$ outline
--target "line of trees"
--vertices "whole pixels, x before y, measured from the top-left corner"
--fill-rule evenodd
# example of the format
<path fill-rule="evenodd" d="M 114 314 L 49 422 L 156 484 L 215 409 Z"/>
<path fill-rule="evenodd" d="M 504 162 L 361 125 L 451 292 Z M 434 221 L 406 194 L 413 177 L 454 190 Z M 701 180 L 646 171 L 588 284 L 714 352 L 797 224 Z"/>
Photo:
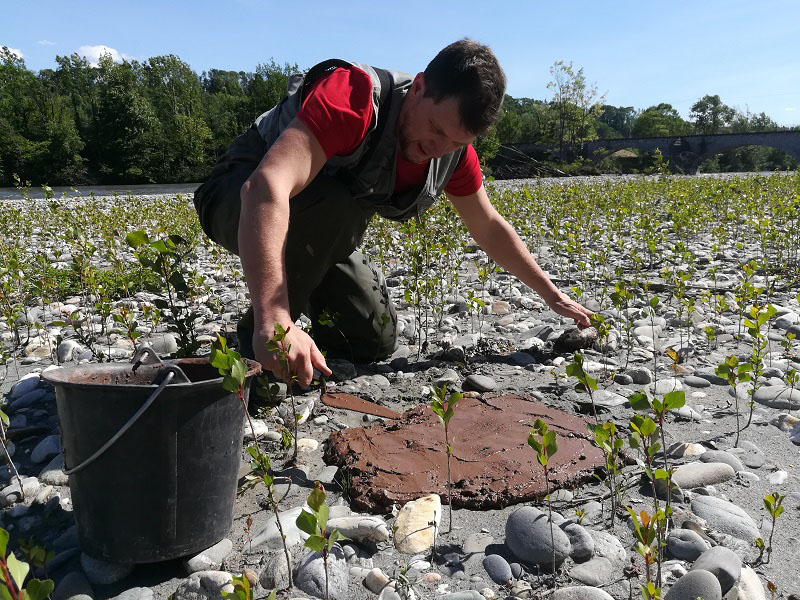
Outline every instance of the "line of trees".
<path fill-rule="evenodd" d="M 95 66 L 76 54 L 56 57 L 57 68 L 31 72 L 19 57 L 4 47 L 0 50 L 0 185 L 12 185 L 15 173 L 23 180 L 53 184 L 179 182 L 203 180 L 218 157 L 236 136 L 248 128 L 259 114 L 276 103 L 285 95 L 288 75 L 298 70 L 297 65 L 259 64 L 253 73 L 212 69 L 199 75 L 175 55 L 158 56 L 141 63 L 136 61 L 115 62 L 105 54 Z"/>
<path fill-rule="evenodd" d="M 13 185 L 16 174 L 24 181 L 55 184 L 178 182 L 203 180 L 218 157 L 238 134 L 247 129 L 260 113 L 277 103 L 285 94 L 289 74 L 298 71 L 297 65 L 259 64 L 254 72 L 211 70 L 198 74 L 175 55 L 156 56 L 144 62 L 130 61 L 115 62 L 106 54 L 95 66 L 76 54 L 56 57 L 57 68 L 31 72 L 24 61 L 5 47 L 0 47 L 0 185 Z M 550 100 L 505 97 L 502 117 L 492 131 L 475 144 L 485 161 L 503 144 L 525 141 L 557 144 L 564 150 L 577 150 L 583 142 L 593 139 L 677 135 L 699 132 L 707 133 L 774 130 L 780 127 L 765 114 L 745 114 L 724 104 L 718 96 L 704 96 L 693 105 L 689 121 L 684 120 L 671 105 L 664 103 L 643 110 L 607 105 L 594 84 L 588 83 L 582 70 L 560 60 L 551 67 Z"/>

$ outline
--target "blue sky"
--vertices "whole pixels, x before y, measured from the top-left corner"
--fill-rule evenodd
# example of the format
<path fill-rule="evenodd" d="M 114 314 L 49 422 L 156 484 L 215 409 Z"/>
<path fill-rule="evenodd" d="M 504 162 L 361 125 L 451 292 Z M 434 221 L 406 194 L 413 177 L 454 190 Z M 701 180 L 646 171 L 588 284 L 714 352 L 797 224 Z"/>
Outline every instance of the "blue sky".
<path fill-rule="evenodd" d="M 68 55 L 81 49 L 91 56 L 91 46 L 105 45 L 123 57 L 139 60 L 172 52 L 198 72 L 211 68 L 252 71 L 259 62 L 296 63 L 304 69 L 325 58 L 338 57 L 414 73 L 421 70 L 442 46 L 465 35 L 492 46 L 506 71 L 511 95 L 548 99 L 549 67 L 557 60 L 572 61 L 575 67 L 583 67 L 588 82 L 595 82 L 608 103 L 642 108 L 668 101 L 687 118 L 691 104 L 705 94 L 719 94 L 725 103 L 753 112 L 765 112 L 782 125 L 800 125 L 800 3 L 795 0 L 649 1 L 474 2 L 470 0 L 302 2 L 256 0 L 198 1 L 107 0 L 103 1 L 11 1 L 3 7 L 0 23 L 0 43 L 21 52 L 29 69 L 55 68 L 55 55 Z"/>

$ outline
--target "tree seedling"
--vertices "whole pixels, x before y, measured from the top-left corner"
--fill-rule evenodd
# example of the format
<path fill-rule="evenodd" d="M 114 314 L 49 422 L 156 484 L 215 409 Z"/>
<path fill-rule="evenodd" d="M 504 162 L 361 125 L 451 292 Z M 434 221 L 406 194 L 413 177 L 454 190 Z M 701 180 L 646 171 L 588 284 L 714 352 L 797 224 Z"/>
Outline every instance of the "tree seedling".
<path fill-rule="evenodd" d="M 302 510 L 296 521 L 298 528 L 309 535 L 304 544 L 307 548 L 320 553 L 323 559 L 326 581 L 325 600 L 329 599 L 328 556 L 337 541 L 348 539 L 336 529 L 328 532 L 327 525 L 329 514 L 329 509 L 325 502 L 326 494 L 321 483 L 317 481 L 314 489 L 310 494 L 306 503 L 312 512 Z"/>
<path fill-rule="evenodd" d="M 278 529 L 281 536 L 288 568 L 288 579 L 290 588 L 292 584 L 292 573 L 290 557 L 278 510 L 279 500 L 275 498 L 274 479 L 271 473 L 271 465 L 269 457 L 262 452 L 258 444 L 258 439 L 244 396 L 247 372 L 247 366 L 242 359 L 239 353 L 227 347 L 227 343 L 224 337 L 218 335 L 216 340 L 212 344 L 209 362 L 214 366 L 223 377 L 223 388 L 232 393 L 237 394 L 243 406 L 254 441 L 252 445 L 248 446 L 247 451 L 251 458 L 251 468 L 254 474 L 246 477 L 249 481 L 258 480 L 264 483 L 267 490 L 267 500 L 274 513 Z"/>
<path fill-rule="evenodd" d="M 463 398 L 463 394 L 456 392 L 447 396 L 446 384 L 438 388 L 433 387 L 433 398 L 431 408 L 438 418 L 444 427 L 447 456 L 447 464 L 449 519 L 449 526 L 448 533 L 452 531 L 452 519 L 453 515 L 452 494 L 451 461 L 453 450 L 449 436 L 449 423 L 455 413 L 455 409 L 458 402 Z"/>
<path fill-rule="evenodd" d="M 253 591 L 250 582 L 243 572 L 241 575 L 232 577 L 231 584 L 234 588 L 232 592 L 224 591 L 220 591 L 221 597 L 227 600 L 253 600 Z M 265 600 L 276 600 L 276 591 L 272 590 Z"/>
<path fill-rule="evenodd" d="M 287 395 L 289 396 L 292 408 L 293 434 L 293 448 L 292 463 L 297 461 L 298 446 L 297 445 L 300 415 L 297 412 L 296 401 L 293 392 L 293 385 L 297 378 L 295 374 L 290 371 L 289 364 L 289 352 L 291 348 L 291 344 L 285 344 L 285 337 L 291 327 L 284 329 L 281 324 L 276 322 L 274 326 L 274 334 L 272 338 L 266 342 L 266 347 L 268 351 L 276 354 L 282 366 L 283 377 L 287 387 Z"/>
<path fill-rule="evenodd" d="M 617 429 L 615 423 L 610 421 L 600 425 L 587 424 L 596 446 L 602 450 L 605 457 L 605 467 L 607 474 L 604 483 L 608 487 L 611 500 L 611 526 L 613 527 L 620 495 L 618 476 L 619 472 L 619 457 L 625 441 L 617 435 Z"/>
<path fill-rule="evenodd" d="M 547 425 L 542 419 L 537 419 L 528 436 L 528 445 L 536 452 L 537 460 L 543 469 L 545 479 L 551 538 L 552 560 L 552 568 L 553 572 L 552 581 L 553 590 L 556 586 L 556 562 L 554 536 L 552 517 L 552 504 L 550 495 L 549 474 L 548 468 L 550 459 L 557 453 L 558 447 L 555 430 L 548 429 Z"/>
<path fill-rule="evenodd" d="M 574 388 L 577 393 L 587 393 L 590 398 L 593 416 L 597 425 L 598 421 L 595 404 L 592 392 L 598 389 L 596 380 L 583 370 L 584 357 L 581 353 L 575 352 L 572 363 L 566 364 L 566 375 L 574 377 L 578 380 Z"/>
<path fill-rule="evenodd" d="M 765 507 L 772 519 L 772 526 L 770 532 L 769 539 L 766 546 L 767 558 L 766 563 L 770 561 L 771 555 L 773 548 L 772 544 L 776 522 L 779 516 L 784 512 L 784 508 L 782 505 L 785 496 L 777 492 L 773 492 L 773 493 L 765 495 L 763 501 Z"/>
<path fill-rule="evenodd" d="M 763 372 L 763 360 L 769 345 L 768 337 L 763 333 L 762 329 L 776 313 L 777 309 L 771 304 L 766 307 L 751 306 L 749 313 L 749 318 L 744 318 L 744 323 L 752 339 L 752 348 L 749 360 L 753 383 L 750 393 L 748 421 L 742 429 L 747 429 L 751 425 L 755 404 L 754 396 L 758 388 L 759 380 Z"/>
<path fill-rule="evenodd" d="M 156 284 L 146 283 L 144 288 L 157 296 L 153 301 L 154 305 L 162 311 L 168 329 L 176 334 L 178 347 L 178 358 L 193 356 L 200 347 L 193 322 L 201 315 L 193 306 L 191 301 L 195 295 L 196 281 L 192 273 L 188 271 L 186 264 L 194 250 L 185 237 L 175 234 L 169 235 L 162 239 L 151 240 L 146 232 L 139 230 L 126 234 L 126 241 L 132 248 L 141 266 L 151 272 L 158 279 Z"/>
<path fill-rule="evenodd" d="M 660 561 L 659 541 L 657 541 L 660 525 L 666 518 L 663 512 L 658 510 L 652 515 L 643 510 L 637 515 L 631 507 L 626 507 L 634 527 L 634 535 L 636 542 L 633 549 L 644 559 L 647 581 L 646 585 L 641 585 L 642 597 L 646 600 L 660 598 L 660 584 L 653 579 L 652 566 Z"/>
<path fill-rule="evenodd" d="M 750 381 L 751 377 L 750 373 L 751 367 L 751 363 L 739 363 L 738 357 L 734 355 L 730 355 L 721 363 L 716 368 L 715 373 L 719 376 L 727 379 L 734 397 L 736 422 L 736 436 L 734 446 L 738 446 L 739 437 L 742 429 L 740 425 L 739 396 L 736 389 L 737 383 L 742 383 Z"/>

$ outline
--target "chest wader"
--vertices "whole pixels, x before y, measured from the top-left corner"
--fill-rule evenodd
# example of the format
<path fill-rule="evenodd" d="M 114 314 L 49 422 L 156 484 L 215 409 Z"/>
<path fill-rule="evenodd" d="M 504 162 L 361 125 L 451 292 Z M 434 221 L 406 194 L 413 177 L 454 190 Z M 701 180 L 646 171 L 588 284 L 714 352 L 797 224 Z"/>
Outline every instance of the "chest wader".
<path fill-rule="evenodd" d="M 292 320 L 306 313 L 313 323 L 312 337 L 328 357 L 367 362 L 385 359 L 397 348 L 396 313 L 380 269 L 365 255 L 355 250 L 361 242 L 369 222 L 375 213 L 394 220 L 406 220 L 424 212 L 441 193 L 462 155 L 463 149 L 430 162 L 426 184 L 421 188 L 395 196 L 396 122 L 402 101 L 412 80 L 408 75 L 357 65 L 372 76 L 375 120 L 364 141 L 354 153 L 346 157 L 333 156 L 314 180 L 290 201 L 290 214 L 285 253 L 288 295 Z M 237 255 L 241 187 L 258 165 L 271 144 L 294 117 L 302 102 L 303 92 L 310 83 L 334 68 L 353 64 L 331 59 L 314 67 L 304 76 L 291 77 L 287 97 L 257 120 L 251 129 L 238 137 L 214 167 L 207 181 L 195 191 L 194 201 L 203 229 L 210 238 Z M 237 327 L 242 356 L 252 358 L 253 312 L 250 308 Z M 332 325 L 320 325 L 319 318 L 325 312 L 334 317 Z"/>

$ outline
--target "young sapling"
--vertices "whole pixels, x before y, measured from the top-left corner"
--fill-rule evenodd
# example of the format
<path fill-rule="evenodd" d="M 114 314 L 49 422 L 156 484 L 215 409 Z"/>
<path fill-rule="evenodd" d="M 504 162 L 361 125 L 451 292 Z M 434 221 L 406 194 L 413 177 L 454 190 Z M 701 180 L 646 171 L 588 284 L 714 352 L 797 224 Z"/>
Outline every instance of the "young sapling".
<path fill-rule="evenodd" d="M 552 561 L 552 584 L 554 590 L 556 586 L 556 562 L 554 536 L 552 517 L 552 504 L 550 494 L 548 462 L 556 453 L 558 449 L 555 431 L 548 428 L 547 424 L 542 419 L 537 419 L 529 433 L 528 444 L 537 454 L 537 460 L 542 467 L 544 472 L 546 488 L 546 497 L 548 506 L 550 531 L 551 537 Z"/>
<path fill-rule="evenodd" d="M 326 583 L 325 592 L 325 600 L 329 599 L 328 557 L 335 544 L 340 540 L 348 539 L 336 529 L 329 531 L 327 527 L 329 509 L 325 502 L 326 494 L 321 483 L 317 481 L 314 489 L 310 494 L 306 503 L 311 510 L 311 513 L 303 509 L 296 519 L 296 524 L 299 529 L 309 535 L 304 544 L 307 548 L 320 553 L 323 559 Z"/>
<path fill-rule="evenodd" d="M 433 411 L 437 416 L 444 427 L 447 456 L 448 499 L 449 513 L 449 526 L 448 533 L 452 532 L 452 519 L 453 515 L 452 494 L 451 461 L 453 450 L 450 440 L 449 433 L 449 423 L 454 415 L 456 406 L 463 396 L 461 393 L 453 393 L 447 396 L 446 384 L 438 388 L 433 387 L 433 398 L 431 407 Z"/>

